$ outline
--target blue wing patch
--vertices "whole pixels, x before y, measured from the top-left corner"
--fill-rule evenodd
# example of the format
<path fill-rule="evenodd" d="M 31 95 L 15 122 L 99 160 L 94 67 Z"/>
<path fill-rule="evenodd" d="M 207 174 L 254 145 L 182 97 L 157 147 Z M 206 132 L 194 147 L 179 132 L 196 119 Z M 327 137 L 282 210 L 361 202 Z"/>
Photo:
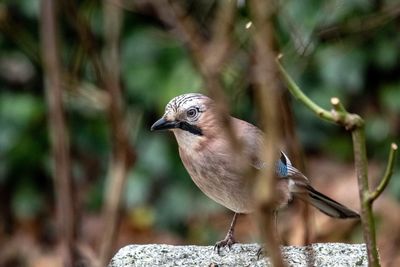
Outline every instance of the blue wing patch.
<path fill-rule="evenodd" d="M 286 177 L 288 174 L 288 170 L 287 165 L 285 165 L 280 159 L 278 163 L 277 170 L 276 169 L 278 176 L 282 177 Z"/>
<path fill-rule="evenodd" d="M 293 167 L 291 162 L 287 156 L 282 152 L 281 151 L 281 155 L 276 165 L 276 172 L 277 176 L 282 178 L 294 175 L 299 173 L 301 174 L 297 169 Z M 252 166 L 259 170 L 266 167 L 265 163 L 259 160 L 255 160 L 252 164 Z"/>
<path fill-rule="evenodd" d="M 277 167 L 277 172 L 278 176 L 282 177 L 286 177 L 288 174 L 288 163 L 290 164 L 290 160 L 289 163 L 288 160 L 285 154 L 281 152 L 281 156 L 278 162 Z"/>

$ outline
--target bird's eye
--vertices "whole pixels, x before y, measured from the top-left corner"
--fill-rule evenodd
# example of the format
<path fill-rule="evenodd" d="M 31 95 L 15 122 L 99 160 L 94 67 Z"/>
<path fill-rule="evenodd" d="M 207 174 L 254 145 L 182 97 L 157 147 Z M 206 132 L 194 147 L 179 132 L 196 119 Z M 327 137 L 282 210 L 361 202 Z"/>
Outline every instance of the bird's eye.
<path fill-rule="evenodd" d="M 196 116 L 197 112 L 198 111 L 194 108 L 192 108 L 188 110 L 187 111 L 186 113 L 188 118 L 192 118 Z"/>

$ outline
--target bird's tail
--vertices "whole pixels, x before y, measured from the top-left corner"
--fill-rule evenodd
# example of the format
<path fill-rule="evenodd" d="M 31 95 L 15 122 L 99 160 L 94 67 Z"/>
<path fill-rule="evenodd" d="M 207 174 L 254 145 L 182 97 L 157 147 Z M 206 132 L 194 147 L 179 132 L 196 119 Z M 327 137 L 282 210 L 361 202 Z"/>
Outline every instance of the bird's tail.
<path fill-rule="evenodd" d="M 317 191 L 313 188 L 307 184 L 306 189 L 307 194 L 298 195 L 299 198 L 309 203 L 328 216 L 342 219 L 351 218 L 360 218 L 359 214 L 351 210 L 343 205 L 323 194 Z"/>

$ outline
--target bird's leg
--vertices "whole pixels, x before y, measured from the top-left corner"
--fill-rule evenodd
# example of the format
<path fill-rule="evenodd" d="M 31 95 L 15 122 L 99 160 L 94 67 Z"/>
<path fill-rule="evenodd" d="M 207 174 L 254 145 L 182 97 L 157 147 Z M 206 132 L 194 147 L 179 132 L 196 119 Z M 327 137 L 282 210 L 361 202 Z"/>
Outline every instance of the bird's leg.
<path fill-rule="evenodd" d="M 235 239 L 234 238 L 234 228 L 236 224 L 237 216 L 240 214 L 236 213 L 234 215 L 228 231 L 225 238 L 222 240 L 217 242 L 214 247 L 214 250 L 217 250 L 218 255 L 220 251 L 220 248 L 225 247 L 231 248 L 232 245 L 236 243 Z"/>

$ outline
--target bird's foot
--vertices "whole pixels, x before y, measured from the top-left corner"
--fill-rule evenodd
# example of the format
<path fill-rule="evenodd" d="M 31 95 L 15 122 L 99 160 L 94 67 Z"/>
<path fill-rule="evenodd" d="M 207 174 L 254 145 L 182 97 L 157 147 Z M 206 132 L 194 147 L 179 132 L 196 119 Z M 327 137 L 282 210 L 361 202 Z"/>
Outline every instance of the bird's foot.
<path fill-rule="evenodd" d="M 263 246 L 259 246 L 261 247 L 257 250 L 256 257 L 257 255 L 257 260 L 259 260 L 264 254 L 264 247 Z"/>
<path fill-rule="evenodd" d="M 232 245 L 236 243 L 236 241 L 233 236 L 233 232 L 229 231 L 225 238 L 222 240 L 217 242 L 214 247 L 214 251 L 217 251 L 218 256 L 220 253 L 220 249 L 226 247 L 230 248 L 229 249 L 233 246 Z"/>

